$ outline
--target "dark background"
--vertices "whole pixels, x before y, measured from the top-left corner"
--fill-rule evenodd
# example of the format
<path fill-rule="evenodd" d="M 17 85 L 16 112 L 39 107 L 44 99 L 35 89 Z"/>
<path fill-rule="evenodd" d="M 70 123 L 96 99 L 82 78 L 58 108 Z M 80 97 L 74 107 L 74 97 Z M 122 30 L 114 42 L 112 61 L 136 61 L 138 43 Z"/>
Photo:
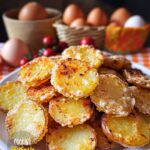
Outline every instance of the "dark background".
<path fill-rule="evenodd" d="M 71 3 L 75 3 L 79 5 L 86 14 L 94 7 L 98 7 L 98 6 L 102 8 L 107 12 L 108 16 L 112 13 L 113 10 L 119 7 L 125 7 L 130 10 L 131 13 L 140 15 L 148 22 L 150 22 L 150 0 L 37 0 L 37 2 L 39 2 L 44 6 L 48 7 L 52 7 L 60 10 L 63 11 L 66 6 Z M 1 14 L 7 10 L 14 8 L 18 8 L 22 6 L 26 3 L 30 1 L 28 0 L 0 0 L 0 14 Z M 0 42 L 3 42 L 7 40 L 7 37 L 5 29 L 3 24 L 2 17 L 0 19 Z M 146 44 L 146 46 L 150 46 L 150 38 L 149 38 Z"/>

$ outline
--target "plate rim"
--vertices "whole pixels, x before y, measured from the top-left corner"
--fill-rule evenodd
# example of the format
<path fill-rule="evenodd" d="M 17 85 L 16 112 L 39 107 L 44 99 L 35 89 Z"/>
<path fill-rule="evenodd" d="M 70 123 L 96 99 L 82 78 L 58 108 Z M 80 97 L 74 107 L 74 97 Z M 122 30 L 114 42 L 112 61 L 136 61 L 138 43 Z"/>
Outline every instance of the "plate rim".
<path fill-rule="evenodd" d="M 19 70 L 20 70 L 20 67 L 16 69 L 12 72 L 7 75 L 0 81 L 0 85 L 4 84 L 5 82 L 10 81 L 8 79 L 12 77 L 17 75 Z M 150 69 L 144 66 L 137 63 L 131 62 L 132 64 L 132 68 L 136 68 L 141 70 L 145 73 L 149 75 L 150 75 Z M 9 148 L 7 144 L 0 139 L 0 150 L 8 150 Z"/>

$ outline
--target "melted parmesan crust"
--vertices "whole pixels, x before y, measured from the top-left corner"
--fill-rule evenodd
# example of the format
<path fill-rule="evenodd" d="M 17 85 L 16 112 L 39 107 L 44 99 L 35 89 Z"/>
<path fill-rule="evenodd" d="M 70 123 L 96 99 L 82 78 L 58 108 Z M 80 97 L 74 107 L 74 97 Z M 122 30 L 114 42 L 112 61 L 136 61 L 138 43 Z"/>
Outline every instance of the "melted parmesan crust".
<path fill-rule="evenodd" d="M 23 139 L 24 134 L 21 136 L 21 132 L 22 133 L 28 134 L 28 137 L 25 138 L 27 139 L 21 142 L 19 142 L 18 140 L 17 145 L 30 145 L 35 144 L 41 140 L 42 140 L 47 131 L 48 119 L 48 115 L 44 108 L 40 105 L 32 101 L 28 100 L 25 101 L 21 101 L 12 108 L 7 114 L 5 122 L 6 127 L 10 138 L 14 140 L 14 142 L 16 142 L 15 140 L 16 138 Z M 18 135 L 19 135 L 19 137 L 15 137 Z"/>
<path fill-rule="evenodd" d="M 135 104 L 135 100 L 127 86 L 120 78 L 115 75 L 111 74 L 101 74 L 99 77 L 99 84 L 92 94 L 91 95 L 91 100 L 96 106 L 98 111 L 102 111 L 108 114 L 112 114 L 120 116 L 127 116 L 132 110 Z"/>
<path fill-rule="evenodd" d="M 52 118 L 57 122 L 63 126 L 67 126 L 71 127 L 79 124 L 83 124 L 86 121 L 91 117 L 93 113 L 93 108 L 92 110 L 91 104 L 89 100 L 90 99 L 84 98 L 80 99 L 76 101 L 76 100 L 70 98 L 66 98 L 66 97 L 61 96 L 51 100 L 50 103 L 49 108 L 49 112 Z"/>
<path fill-rule="evenodd" d="M 131 68 L 131 62 L 127 59 L 123 57 L 115 56 L 117 55 L 111 55 L 113 56 L 108 56 L 104 57 L 104 61 L 103 66 L 111 68 L 117 70 L 119 70 L 127 68 L 127 69 Z"/>
<path fill-rule="evenodd" d="M 50 100 L 51 99 L 56 96 L 57 96 L 57 93 L 53 86 L 49 84 L 45 85 L 43 85 L 39 87 L 33 88 L 35 87 L 29 87 L 31 88 L 27 89 L 26 94 L 27 94 L 27 98 L 37 102 L 38 103 L 43 104 L 49 102 Z"/>
<path fill-rule="evenodd" d="M 140 112 L 144 114 L 150 115 L 150 90 L 138 87 L 132 87 L 130 88 L 132 92 L 134 97 L 135 97 L 135 102 L 136 100 L 135 106 L 138 110 Z"/>
<path fill-rule="evenodd" d="M 103 57 L 100 51 L 95 49 L 91 46 L 83 45 L 79 46 L 71 46 L 68 48 L 64 50 L 62 54 L 63 58 L 73 58 L 87 62 L 92 67 L 98 68 L 99 67 L 103 64 Z"/>
<path fill-rule="evenodd" d="M 89 125 L 83 124 L 85 125 L 79 125 L 72 128 L 70 128 L 66 127 L 57 129 L 53 131 L 49 134 L 46 136 L 46 140 L 48 144 L 49 148 L 49 150 L 95 150 L 96 144 L 96 134 L 94 130 Z"/>
<path fill-rule="evenodd" d="M 118 75 L 117 71 L 114 70 L 106 67 L 100 67 L 98 71 L 99 74 L 111 74 Z"/>
<path fill-rule="evenodd" d="M 46 57 L 42 56 L 42 57 L 35 58 L 35 59 L 21 67 L 21 68 L 18 74 L 18 80 L 20 81 L 28 87 L 37 87 L 50 80 L 51 72 L 52 69 L 56 63 L 56 61 L 57 60 Z"/>
<path fill-rule="evenodd" d="M 91 68 L 87 63 L 79 60 L 69 58 L 67 59 L 63 59 L 58 62 L 55 66 L 52 71 L 51 82 L 51 83 L 57 91 L 66 97 L 77 99 L 84 97 L 88 97 L 93 90 L 95 89 L 98 84 L 99 78 L 97 70 L 95 68 Z"/>
<path fill-rule="evenodd" d="M 102 128 L 106 136 L 111 140 L 115 142 L 117 142 L 126 147 L 140 147 L 145 145 L 149 143 L 150 139 L 149 132 L 149 126 L 147 122 L 145 121 L 141 115 L 136 113 L 133 113 L 128 116 L 124 117 L 117 117 L 110 115 L 104 115 L 102 119 Z"/>
<path fill-rule="evenodd" d="M 7 112 L 8 111 L 13 108 L 14 105 L 20 101 L 26 98 L 26 94 L 25 93 L 26 89 L 22 84 L 21 82 L 17 81 L 13 82 L 8 82 L 5 84 L 0 86 L 0 109 Z"/>
<path fill-rule="evenodd" d="M 135 69 L 132 69 L 128 70 L 130 69 L 125 69 L 123 72 L 123 74 L 127 81 L 132 84 L 140 87 L 150 89 L 150 77 L 145 75 L 139 70 Z"/>

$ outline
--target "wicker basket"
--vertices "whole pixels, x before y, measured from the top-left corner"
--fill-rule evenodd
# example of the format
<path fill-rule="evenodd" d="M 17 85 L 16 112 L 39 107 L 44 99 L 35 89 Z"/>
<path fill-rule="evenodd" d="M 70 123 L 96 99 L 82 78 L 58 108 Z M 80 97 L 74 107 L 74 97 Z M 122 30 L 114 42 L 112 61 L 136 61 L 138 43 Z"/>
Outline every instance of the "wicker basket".
<path fill-rule="evenodd" d="M 61 20 L 58 21 L 53 24 L 54 28 L 56 28 L 57 33 L 59 40 L 67 42 L 69 46 L 74 45 L 79 45 L 80 41 L 81 38 L 84 37 L 89 36 L 93 38 L 95 46 L 98 48 L 99 48 L 103 47 L 104 43 L 105 33 L 105 28 L 104 26 L 98 27 L 91 27 L 87 26 L 78 28 L 69 27 L 69 26 L 63 24 Z"/>

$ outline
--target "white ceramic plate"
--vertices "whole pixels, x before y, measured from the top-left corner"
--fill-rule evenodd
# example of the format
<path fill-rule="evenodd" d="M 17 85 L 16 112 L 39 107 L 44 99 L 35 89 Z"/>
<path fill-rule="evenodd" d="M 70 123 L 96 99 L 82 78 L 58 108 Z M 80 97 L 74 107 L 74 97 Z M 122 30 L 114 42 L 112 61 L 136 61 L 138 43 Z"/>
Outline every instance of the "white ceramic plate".
<path fill-rule="evenodd" d="M 9 140 L 7 132 L 4 126 L 4 122 L 6 114 L 2 112 L 0 112 L 0 150 L 10 150 L 10 145 L 13 144 L 9 142 Z M 3 84 L 7 82 L 8 81 L 16 80 L 17 78 L 17 74 L 19 69 L 16 69 L 16 70 L 7 76 L 1 81 L 0 80 L 0 84 Z M 133 68 L 136 68 L 141 70 L 148 75 L 150 75 L 150 70 L 138 64 L 134 63 L 133 64 Z M 35 150 L 47 150 L 46 144 L 43 141 L 39 143 L 35 146 Z M 136 149 L 122 148 L 122 150 L 150 150 L 150 145 L 148 145 L 145 147 Z M 121 150 L 120 147 L 119 150 Z"/>

